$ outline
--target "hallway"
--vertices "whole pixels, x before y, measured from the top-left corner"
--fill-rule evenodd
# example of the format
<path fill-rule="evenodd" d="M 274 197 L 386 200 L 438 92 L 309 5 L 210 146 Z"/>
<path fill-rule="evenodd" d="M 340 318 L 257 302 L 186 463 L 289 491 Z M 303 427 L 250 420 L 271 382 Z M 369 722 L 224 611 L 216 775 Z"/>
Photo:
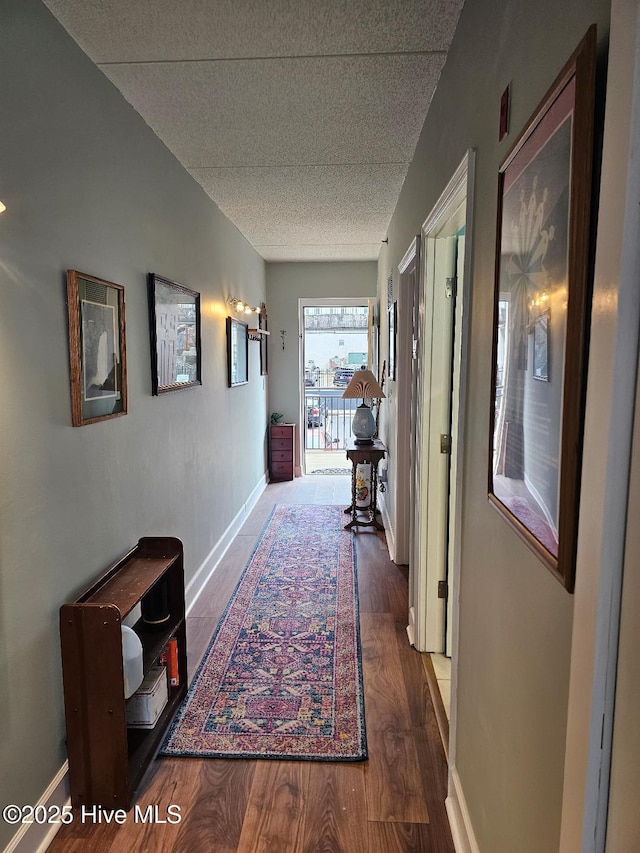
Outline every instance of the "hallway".
<path fill-rule="evenodd" d="M 153 764 L 136 804 L 143 810 L 157 805 L 159 819 L 165 818 L 169 804 L 180 806 L 180 824 L 135 822 L 133 811 L 123 826 L 75 822 L 63 828 L 48 849 L 53 853 L 90 850 L 97 852 L 188 851 L 192 853 L 303 853 L 406 853 L 454 853 L 445 807 L 447 767 L 420 657 L 406 642 L 407 574 L 390 561 L 382 536 L 361 530 L 356 536 L 366 716 L 369 759 L 361 764 L 283 761 L 160 759 Z M 348 504 L 350 480 L 345 476 L 317 475 L 269 485 L 188 615 L 187 623 L 190 679 L 192 675 L 275 503 Z"/>

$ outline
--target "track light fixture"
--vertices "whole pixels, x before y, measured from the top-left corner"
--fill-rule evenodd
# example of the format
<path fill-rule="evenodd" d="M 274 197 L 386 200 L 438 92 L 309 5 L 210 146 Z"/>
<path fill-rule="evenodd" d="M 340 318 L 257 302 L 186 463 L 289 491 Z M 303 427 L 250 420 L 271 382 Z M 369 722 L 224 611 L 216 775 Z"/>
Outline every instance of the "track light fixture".
<path fill-rule="evenodd" d="M 233 311 L 237 313 L 251 314 L 255 313 L 258 314 L 262 311 L 260 307 L 251 306 L 242 300 L 235 297 L 229 297 L 227 301 L 230 305 Z"/>

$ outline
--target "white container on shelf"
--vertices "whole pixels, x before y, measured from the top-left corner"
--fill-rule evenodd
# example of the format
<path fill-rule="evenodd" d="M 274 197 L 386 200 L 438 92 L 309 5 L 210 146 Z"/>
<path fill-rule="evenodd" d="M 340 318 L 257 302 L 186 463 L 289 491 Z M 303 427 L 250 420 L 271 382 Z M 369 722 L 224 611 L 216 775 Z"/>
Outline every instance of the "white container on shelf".
<path fill-rule="evenodd" d="M 127 726 L 134 728 L 150 729 L 154 727 L 168 700 L 168 687 L 166 666 L 155 666 L 150 669 L 139 688 L 127 703 L 126 710 Z"/>
<path fill-rule="evenodd" d="M 124 694 L 126 699 L 133 695 L 140 686 L 144 678 L 143 665 L 143 648 L 139 636 L 129 627 L 121 624 L 122 640 L 123 666 L 124 682 Z"/>

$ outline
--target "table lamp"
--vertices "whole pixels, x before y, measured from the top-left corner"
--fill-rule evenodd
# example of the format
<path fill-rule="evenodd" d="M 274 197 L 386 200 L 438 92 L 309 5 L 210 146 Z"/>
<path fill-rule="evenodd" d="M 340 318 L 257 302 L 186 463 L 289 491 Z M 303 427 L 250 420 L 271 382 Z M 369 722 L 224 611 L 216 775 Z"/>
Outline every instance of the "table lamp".
<path fill-rule="evenodd" d="M 383 399 L 385 395 L 371 371 L 364 368 L 355 371 L 342 396 L 346 399 L 362 398 L 362 403 L 357 409 L 352 422 L 352 431 L 355 437 L 355 445 L 373 445 L 373 439 L 376 429 L 376 424 L 370 407 L 366 405 L 365 398 Z"/>

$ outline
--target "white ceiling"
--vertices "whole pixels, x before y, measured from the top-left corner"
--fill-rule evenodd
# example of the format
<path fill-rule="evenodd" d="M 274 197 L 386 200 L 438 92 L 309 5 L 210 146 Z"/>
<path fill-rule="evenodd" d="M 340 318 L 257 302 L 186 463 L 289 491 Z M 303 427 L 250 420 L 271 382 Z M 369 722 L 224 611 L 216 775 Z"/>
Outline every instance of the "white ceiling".
<path fill-rule="evenodd" d="M 375 260 L 384 238 L 450 44 L 463 0 L 42 0 L 61 23 L 266 261 L 311 260 Z"/>

